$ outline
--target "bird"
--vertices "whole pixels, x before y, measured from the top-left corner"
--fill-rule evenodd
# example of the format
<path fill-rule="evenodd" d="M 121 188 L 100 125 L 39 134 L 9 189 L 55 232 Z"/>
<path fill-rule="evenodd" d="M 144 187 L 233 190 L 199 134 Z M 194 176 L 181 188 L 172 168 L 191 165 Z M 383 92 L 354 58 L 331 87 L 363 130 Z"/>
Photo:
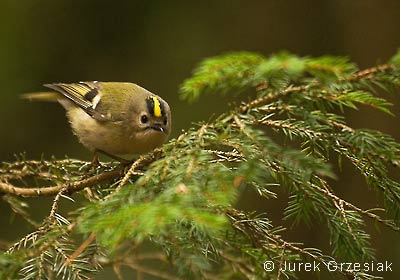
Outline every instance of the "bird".
<path fill-rule="evenodd" d="M 124 82 L 108 82 L 90 81 L 88 82 L 66 83 L 58 83 L 44 84 L 50 91 L 23 94 L 21 98 L 33 101 L 57 101 L 64 107 L 73 132 L 84 146 L 93 152 L 93 162 L 98 162 L 98 152 L 102 153 L 116 159 L 123 161 L 126 156 L 138 155 L 146 153 L 162 145 L 169 137 L 171 130 L 171 110 L 167 102 L 159 96 L 134 83 Z"/>

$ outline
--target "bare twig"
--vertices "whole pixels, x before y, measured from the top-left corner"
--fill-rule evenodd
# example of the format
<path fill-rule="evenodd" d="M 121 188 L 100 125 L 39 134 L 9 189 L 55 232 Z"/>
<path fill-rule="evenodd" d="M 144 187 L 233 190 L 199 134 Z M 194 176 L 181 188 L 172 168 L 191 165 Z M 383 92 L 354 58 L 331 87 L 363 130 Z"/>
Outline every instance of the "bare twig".
<path fill-rule="evenodd" d="M 297 92 L 301 92 L 307 90 L 310 86 L 306 85 L 300 86 L 290 86 L 283 90 L 276 92 L 269 93 L 268 95 L 261 97 L 239 107 L 239 112 L 246 113 L 249 109 L 265 104 L 269 103 L 287 95 L 293 93 Z M 338 79 L 339 82 L 350 81 L 355 81 L 363 79 L 368 79 L 372 78 L 374 73 L 387 71 L 393 69 L 393 65 L 389 64 L 385 64 L 369 68 L 358 72 L 354 74 L 349 77 L 341 78 Z M 318 81 L 311 86 L 318 86 L 319 85 Z"/>
<path fill-rule="evenodd" d="M 101 174 L 93 176 L 89 178 L 64 184 L 47 187 L 27 187 L 23 188 L 14 186 L 8 183 L 0 182 L 0 193 L 6 193 L 11 194 L 16 196 L 29 197 L 50 196 L 55 195 L 61 191 L 59 190 L 65 189 L 65 193 L 73 193 L 81 190 L 87 187 L 93 186 L 103 182 L 112 180 L 116 178 L 120 177 L 123 172 L 123 168 L 119 167 L 111 171 L 107 171 Z"/>
<path fill-rule="evenodd" d="M 185 178 L 189 178 L 191 176 L 192 172 L 195 168 L 195 161 L 197 158 L 197 153 L 195 153 L 190 160 L 187 166 L 185 174 Z M 197 142 L 202 142 L 202 139 L 208 128 L 208 126 L 207 124 L 203 124 L 198 131 L 197 138 L 196 136 Z"/>
<path fill-rule="evenodd" d="M 87 248 L 93 241 L 96 237 L 96 233 L 94 232 L 92 232 L 86 240 L 75 250 L 71 256 L 66 259 L 64 265 L 67 266 L 71 263 Z"/>
<path fill-rule="evenodd" d="M 287 95 L 288 94 L 296 92 L 300 92 L 305 90 L 309 87 L 307 86 L 296 86 L 298 87 L 289 86 L 289 87 L 283 90 L 278 92 L 274 92 L 267 95 L 254 100 L 248 103 L 243 105 L 239 108 L 241 113 L 245 113 L 250 109 L 273 101 Z"/>
<path fill-rule="evenodd" d="M 280 259 L 279 266 L 277 270 L 278 271 L 277 275 L 276 280 L 279 280 L 280 279 L 281 271 L 282 273 L 282 268 L 284 260 L 286 245 L 288 243 L 284 242 L 282 245 L 282 251 Z"/>
<path fill-rule="evenodd" d="M 131 176 L 136 175 L 136 171 L 137 169 L 142 163 L 147 158 L 144 156 L 140 156 L 131 166 L 130 168 L 116 188 L 114 193 L 118 192 L 123 186 L 127 183 Z"/>
<path fill-rule="evenodd" d="M 134 269 L 143 273 L 149 275 L 161 278 L 161 279 L 172 280 L 177 280 L 182 279 L 178 277 L 165 272 L 160 271 L 155 269 L 143 266 L 133 262 L 128 262 L 130 263 L 125 263 L 125 264 L 133 269 Z"/>
<path fill-rule="evenodd" d="M 338 80 L 343 81 L 352 81 L 361 79 L 366 78 L 368 79 L 372 77 L 372 75 L 378 72 L 382 72 L 393 69 L 393 65 L 391 64 L 384 64 L 378 66 L 369 68 L 358 72 L 354 74 L 349 78 L 342 78 Z"/>
<path fill-rule="evenodd" d="M 338 205 L 342 205 L 341 207 L 345 206 L 355 211 L 376 221 L 390 228 L 395 231 L 400 231 L 400 227 L 396 226 L 396 225 L 393 221 L 387 220 L 382 219 L 381 217 L 375 214 L 370 212 L 371 211 L 361 209 L 350 203 L 338 197 L 331 192 L 327 189 L 325 188 L 321 188 L 318 186 L 312 183 L 312 187 L 322 193 L 323 193 L 332 199 L 334 203 Z M 321 180 L 323 179 L 320 179 L 321 183 L 326 184 Z"/>

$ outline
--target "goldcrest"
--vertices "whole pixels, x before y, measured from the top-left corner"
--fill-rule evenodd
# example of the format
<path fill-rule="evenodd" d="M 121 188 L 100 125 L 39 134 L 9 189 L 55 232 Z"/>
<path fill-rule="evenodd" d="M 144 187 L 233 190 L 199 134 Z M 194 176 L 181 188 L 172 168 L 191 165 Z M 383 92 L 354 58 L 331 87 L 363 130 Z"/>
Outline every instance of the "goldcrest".
<path fill-rule="evenodd" d="M 73 131 L 83 145 L 93 152 L 102 152 L 111 156 L 122 156 L 146 153 L 163 144 L 167 139 L 171 130 L 171 112 L 168 103 L 160 97 L 133 83 L 115 82 L 95 82 L 83 82 L 67 84 L 63 83 L 46 84 L 44 86 L 55 91 L 24 94 L 23 98 L 31 100 L 58 101 L 66 109 L 67 115 Z"/>

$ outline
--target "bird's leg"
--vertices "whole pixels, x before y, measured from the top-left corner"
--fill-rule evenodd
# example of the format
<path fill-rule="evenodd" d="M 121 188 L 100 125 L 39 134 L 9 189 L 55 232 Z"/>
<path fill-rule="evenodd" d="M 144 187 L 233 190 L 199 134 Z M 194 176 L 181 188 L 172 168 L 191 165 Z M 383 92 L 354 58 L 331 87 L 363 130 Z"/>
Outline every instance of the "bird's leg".
<path fill-rule="evenodd" d="M 98 150 L 95 150 L 93 153 L 93 157 L 91 163 L 92 166 L 97 166 L 101 165 L 100 160 L 99 162 Z"/>
<path fill-rule="evenodd" d="M 99 161 L 98 151 L 96 150 L 94 150 L 92 159 L 90 163 L 86 163 L 84 169 L 86 172 L 90 172 L 94 170 L 95 170 L 100 167 L 100 168 L 104 166 Z"/>

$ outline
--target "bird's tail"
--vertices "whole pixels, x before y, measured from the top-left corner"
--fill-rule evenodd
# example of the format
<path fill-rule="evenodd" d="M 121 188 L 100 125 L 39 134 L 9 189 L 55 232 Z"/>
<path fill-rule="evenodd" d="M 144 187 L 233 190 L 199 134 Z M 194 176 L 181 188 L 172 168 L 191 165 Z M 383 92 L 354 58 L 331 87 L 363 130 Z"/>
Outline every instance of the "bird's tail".
<path fill-rule="evenodd" d="M 60 98 L 60 94 L 56 92 L 38 92 L 34 93 L 26 93 L 21 95 L 21 98 L 24 99 L 31 101 L 43 101 L 54 102 L 59 100 Z"/>

